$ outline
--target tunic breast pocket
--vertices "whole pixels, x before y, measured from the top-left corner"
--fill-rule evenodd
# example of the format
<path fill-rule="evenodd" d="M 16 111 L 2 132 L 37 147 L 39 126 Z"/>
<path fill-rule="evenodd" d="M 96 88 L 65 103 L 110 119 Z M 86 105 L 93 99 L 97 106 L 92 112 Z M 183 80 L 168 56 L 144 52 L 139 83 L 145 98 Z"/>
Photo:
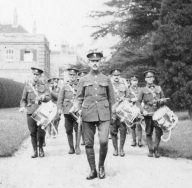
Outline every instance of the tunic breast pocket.
<path fill-rule="evenodd" d="M 108 83 L 104 82 L 100 82 L 99 84 L 99 88 L 100 94 L 107 94 L 107 91 Z"/>
<path fill-rule="evenodd" d="M 27 92 L 28 94 L 27 98 L 30 100 L 37 98 L 36 97 L 33 91 L 32 90 L 28 90 Z"/>
<path fill-rule="evenodd" d="M 85 95 L 90 95 L 92 93 L 92 89 L 93 83 L 91 82 L 85 82 L 83 85 L 83 86 L 85 89 Z"/>

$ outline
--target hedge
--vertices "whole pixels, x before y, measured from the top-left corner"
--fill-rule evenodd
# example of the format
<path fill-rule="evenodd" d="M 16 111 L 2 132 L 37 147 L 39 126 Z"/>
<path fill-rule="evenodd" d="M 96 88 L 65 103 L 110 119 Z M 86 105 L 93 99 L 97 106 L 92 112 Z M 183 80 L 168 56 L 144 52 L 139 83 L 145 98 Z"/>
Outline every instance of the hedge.
<path fill-rule="evenodd" d="M 0 78 L 0 92 L 1 90 L 0 99 L 0 108 L 7 108 L 18 107 L 20 106 L 20 102 L 22 95 L 24 87 L 24 84 L 19 82 L 14 81 L 9 79 L 4 78 Z"/>

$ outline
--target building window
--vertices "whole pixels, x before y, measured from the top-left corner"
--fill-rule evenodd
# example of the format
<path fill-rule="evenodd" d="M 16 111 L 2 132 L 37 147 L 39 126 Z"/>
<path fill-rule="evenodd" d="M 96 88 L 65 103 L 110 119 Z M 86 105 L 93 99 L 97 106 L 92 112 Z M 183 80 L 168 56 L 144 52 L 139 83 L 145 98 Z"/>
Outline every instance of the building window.
<path fill-rule="evenodd" d="M 14 59 L 14 50 L 12 49 L 6 49 L 5 60 L 8 61 L 13 61 Z"/>
<path fill-rule="evenodd" d="M 21 61 L 30 62 L 37 61 L 37 51 L 35 50 L 21 50 L 20 53 L 20 59 Z"/>

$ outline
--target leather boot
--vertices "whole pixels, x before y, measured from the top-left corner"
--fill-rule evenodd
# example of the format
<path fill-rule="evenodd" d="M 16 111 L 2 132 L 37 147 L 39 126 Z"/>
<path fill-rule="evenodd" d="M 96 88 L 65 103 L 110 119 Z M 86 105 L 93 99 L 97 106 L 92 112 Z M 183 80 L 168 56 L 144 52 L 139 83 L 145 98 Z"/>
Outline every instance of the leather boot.
<path fill-rule="evenodd" d="M 148 157 L 153 157 L 153 150 L 154 152 L 153 147 L 152 140 L 152 136 L 146 136 L 146 139 L 149 151 Z"/>
<path fill-rule="evenodd" d="M 107 144 L 106 146 L 102 146 L 101 144 L 100 148 L 99 163 L 99 177 L 100 179 L 104 179 L 105 177 L 105 175 L 104 162 L 107 154 L 108 148 Z"/>
<path fill-rule="evenodd" d="M 95 156 L 94 149 L 93 148 L 89 148 L 87 147 L 85 148 L 87 157 L 91 170 L 90 174 L 88 175 L 86 179 L 89 180 L 93 179 L 97 177 L 97 174 L 95 162 Z"/>
<path fill-rule="evenodd" d="M 39 157 L 44 157 L 44 154 L 43 147 L 39 147 Z"/>
<path fill-rule="evenodd" d="M 85 140 L 84 136 L 83 131 L 81 132 L 82 140 L 81 145 L 85 145 Z"/>
<path fill-rule="evenodd" d="M 68 139 L 68 143 L 70 148 L 68 153 L 70 154 L 74 154 L 75 152 L 73 141 L 73 134 L 67 134 Z"/>
<path fill-rule="evenodd" d="M 120 134 L 120 156 L 123 157 L 125 156 L 125 153 L 123 149 L 124 148 L 124 144 L 126 139 L 126 131 L 121 131 Z"/>
<path fill-rule="evenodd" d="M 141 147 L 143 146 L 142 139 L 142 130 L 138 130 L 138 146 Z"/>
<path fill-rule="evenodd" d="M 135 129 L 131 129 L 132 138 L 133 140 L 131 146 L 135 147 L 137 145 L 136 140 L 136 133 Z"/>
<path fill-rule="evenodd" d="M 78 156 L 81 152 L 80 147 L 79 145 L 80 143 L 78 145 L 77 140 L 77 132 L 75 132 L 75 137 L 76 143 L 75 148 L 75 152 Z"/>
<path fill-rule="evenodd" d="M 154 150 L 155 157 L 158 158 L 160 157 L 160 153 L 158 151 L 159 146 L 161 139 L 162 131 L 158 131 L 160 132 L 156 133 L 155 139 Z"/>
<path fill-rule="evenodd" d="M 111 137 L 114 148 L 114 153 L 113 154 L 114 156 L 118 156 L 118 148 L 117 139 L 117 135 L 113 134 L 111 134 Z"/>
<path fill-rule="evenodd" d="M 38 153 L 37 149 L 35 149 L 33 155 L 32 154 L 31 158 L 37 158 L 38 157 Z"/>

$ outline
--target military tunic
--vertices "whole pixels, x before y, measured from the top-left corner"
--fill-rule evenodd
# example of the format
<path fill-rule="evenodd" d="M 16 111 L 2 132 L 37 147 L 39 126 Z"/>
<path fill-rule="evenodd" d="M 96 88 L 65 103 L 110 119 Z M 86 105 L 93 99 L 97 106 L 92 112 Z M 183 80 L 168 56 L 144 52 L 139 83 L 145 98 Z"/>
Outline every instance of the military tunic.
<path fill-rule="evenodd" d="M 157 125 L 157 122 L 152 120 L 152 116 L 156 110 L 161 106 L 158 105 L 160 104 L 154 101 L 158 99 L 164 98 L 164 94 L 160 86 L 159 86 L 152 84 L 150 85 L 146 85 L 146 87 L 141 88 L 140 93 L 139 91 L 138 99 L 140 106 L 141 111 L 142 113 L 145 109 L 148 113 L 148 115 L 143 117 L 145 118 L 146 130 L 147 141 L 150 152 L 151 151 L 153 150 L 152 139 L 153 129 L 155 128 L 156 137 L 155 138 L 155 144 L 154 148 L 158 148 L 161 138 L 162 132 L 161 127 L 160 129 Z M 141 105 L 141 102 L 145 103 L 144 104 L 144 106 Z"/>
<path fill-rule="evenodd" d="M 120 81 L 118 82 L 113 82 L 113 86 L 114 88 L 116 101 L 118 101 L 123 98 L 127 98 L 128 96 L 128 89 L 124 82 Z M 126 136 L 126 126 L 122 121 L 121 123 L 120 119 L 116 118 L 115 122 L 111 125 L 111 134 L 116 134 L 118 133 L 118 129 L 120 129 L 120 134 L 125 134 Z"/>
<path fill-rule="evenodd" d="M 64 84 L 62 88 L 60 90 L 57 103 L 58 110 L 62 110 L 63 113 L 65 118 L 65 123 L 66 133 L 68 134 L 72 134 L 73 132 L 73 127 L 76 133 L 77 131 L 77 124 L 75 119 L 70 115 L 69 111 L 73 105 L 74 101 L 76 95 L 78 82 L 77 81 L 73 82 L 69 81 L 68 83 Z"/>
<path fill-rule="evenodd" d="M 31 118 L 31 116 L 41 103 L 41 102 L 39 102 L 35 99 L 37 98 L 31 86 L 29 84 L 25 86 L 24 89 L 20 104 L 21 107 L 26 107 L 27 109 L 27 115 L 28 127 L 30 132 L 32 144 L 34 149 L 36 149 L 37 145 L 37 135 L 39 139 L 39 146 L 41 147 L 43 143 L 45 134 L 45 132 L 42 128 L 41 130 L 41 126 L 37 126 L 37 125 L 36 121 Z M 32 84 L 35 90 L 38 94 L 40 97 L 40 95 L 44 95 L 45 97 L 43 101 L 42 102 L 48 102 L 50 99 L 50 93 L 48 87 L 43 84 L 43 83 L 39 81 L 40 82 L 34 83 Z"/>
<path fill-rule="evenodd" d="M 86 147 L 93 147 L 94 143 L 95 125 L 99 126 L 98 127 L 99 134 L 100 144 L 106 146 L 108 143 L 108 138 L 110 121 L 112 116 L 111 109 L 112 109 L 112 105 L 115 103 L 115 99 L 113 87 L 110 78 L 106 76 L 99 72 L 97 72 L 91 71 L 90 73 L 80 80 L 77 93 L 76 100 L 78 104 L 80 109 L 82 109 L 83 130 L 85 138 L 85 143 Z"/>

